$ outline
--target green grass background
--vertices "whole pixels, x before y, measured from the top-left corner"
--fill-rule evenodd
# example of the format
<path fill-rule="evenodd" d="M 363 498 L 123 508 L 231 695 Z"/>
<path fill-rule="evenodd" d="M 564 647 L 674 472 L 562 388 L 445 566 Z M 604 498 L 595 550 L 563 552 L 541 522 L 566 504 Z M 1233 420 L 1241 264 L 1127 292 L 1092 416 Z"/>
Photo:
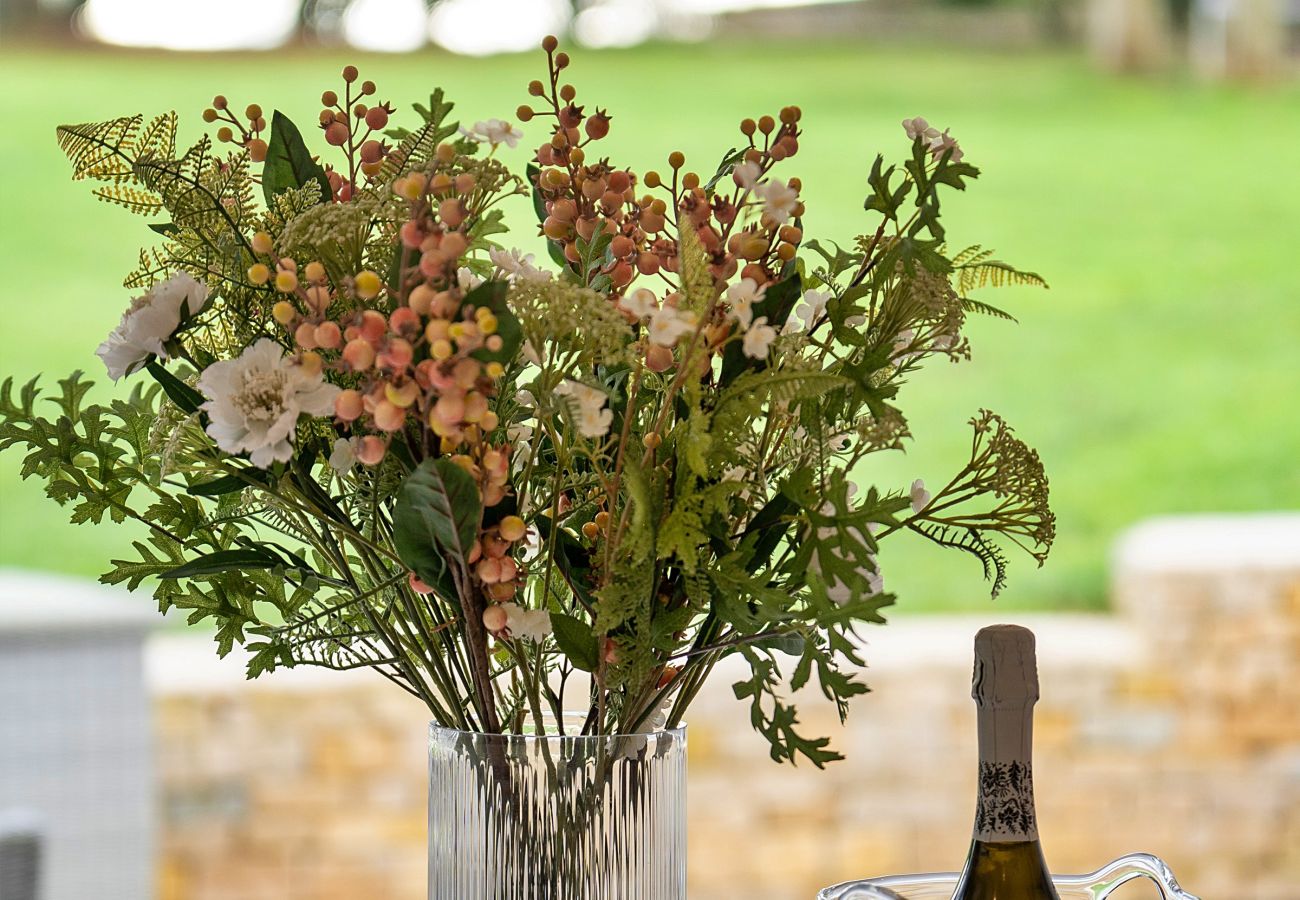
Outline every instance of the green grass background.
<path fill-rule="evenodd" d="M 849 43 L 767 45 L 721 43 L 578 53 L 571 71 L 581 101 L 615 115 L 607 152 L 637 169 L 659 166 L 677 148 L 703 173 L 734 143 L 739 118 L 802 104 L 806 134 L 786 172 L 803 177 L 809 235 L 847 243 L 869 223 L 861 208 L 867 168 L 876 151 L 899 158 L 908 148 L 898 121 L 918 114 L 953 130 L 985 177 L 945 205 L 950 241 L 994 246 L 1004 258 L 1045 274 L 1052 290 L 1011 289 L 984 297 L 1017 313 L 1021 325 L 983 318 L 972 323 L 973 363 L 939 366 L 908 385 L 900 399 L 917 438 L 911 452 L 880 457 L 866 474 L 884 487 L 905 487 L 916 476 L 939 484 L 964 460 L 968 418 L 981 406 L 999 411 L 1044 455 L 1060 525 L 1054 556 L 1041 571 L 1022 559 L 996 608 L 1103 608 L 1108 550 L 1121 530 L 1142 518 L 1163 513 L 1259 510 L 1300 507 L 1300 280 L 1295 265 L 1300 234 L 1300 92 L 1295 85 L 1252 89 L 1208 86 L 1178 77 L 1137 82 L 1100 75 L 1072 55 L 1014 55 Z M 186 137 L 197 136 L 202 109 L 219 90 L 240 107 L 252 100 L 311 124 L 319 95 L 352 60 L 399 106 L 426 98 L 432 86 L 444 86 L 465 120 L 512 116 L 528 80 L 539 75 L 539 55 L 470 60 L 434 53 L 388 58 L 301 49 L 273 55 L 187 56 L 93 50 L 23 51 L 8 47 L 0 58 L 0 278 L 0 376 L 61 375 L 79 366 L 103 379 L 93 351 L 129 301 L 119 282 L 151 235 L 139 218 L 89 198 L 86 185 L 74 183 L 53 139 L 56 124 L 176 108 Z M 0 456 L 0 564 L 96 576 L 130 535 L 125 527 L 73 527 L 34 482 L 18 482 L 19 453 Z M 974 559 L 901 541 L 883 551 L 887 586 L 901 594 L 899 611 L 990 610 Z M 531 231 L 530 210 L 520 201 L 511 215 Z M 523 166 L 523 146 L 507 157 Z M 534 142 L 543 126 L 525 126 Z"/>

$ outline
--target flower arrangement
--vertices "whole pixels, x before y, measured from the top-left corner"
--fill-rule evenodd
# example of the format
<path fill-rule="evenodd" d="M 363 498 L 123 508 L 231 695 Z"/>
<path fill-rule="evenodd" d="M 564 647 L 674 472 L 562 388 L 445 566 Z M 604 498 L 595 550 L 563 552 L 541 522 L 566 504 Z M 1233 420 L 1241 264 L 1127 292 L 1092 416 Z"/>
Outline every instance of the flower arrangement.
<path fill-rule="evenodd" d="M 79 178 L 94 181 L 98 197 L 150 218 L 159 238 L 124 284 L 139 295 L 97 352 L 112 379 L 135 382 L 129 396 L 90 406 L 80 372 L 60 381 L 54 419 L 38 413 L 38 381 L 0 391 L 0 448 L 24 447 L 23 477 L 39 475 L 76 523 L 142 521 L 149 533 L 102 578 L 135 589 L 150 579 L 160 606 L 215 624 L 219 654 L 246 646 L 249 678 L 285 666 L 370 667 L 426 704 L 437 723 L 467 731 L 526 732 L 561 712 L 566 685 L 588 687 L 587 734 L 635 733 L 677 724 L 720 658 L 742 656 L 751 674 L 734 686 L 777 760 L 832 761 L 827 738 L 803 735 L 786 692 L 814 681 L 844 716 L 850 698 L 867 690 L 844 670 L 861 662 L 854 632 L 892 602 L 877 557 L 881 541 L 904 530 L 979 558 L 996 594 L 1005 579 L 1007 543 L 1043 561 L 1054 535 L 1040 458 L 993 412 L 974 416 L 969 458 L 941 488 L 856 487 L 868 455 L 902 448 L 911 436 L 897 401 L 908 376 L 928 361 L 968 358 L 967 314 L 1009 315 L 968 294 L 1007 282 L 1043 283 L 980 250 L 948 251 L 939 200 L 978 176 L 955 139 L 918 118 L 903 123 L 911 148 L 900 166 L 877 158 L 867 174 L 869 227 L 847 247 L 806 239 L 800 179 L 776 175 L 800 152 L 801 110 L 741 121 L 739 146 L 701 174 L 672 152 L 666 171 L 637 174 L 599 154 L 612 117 L 582 108 L 562 74 L 571 61 L 548 37 L 546 78 L 532 82 L 516 119 L 549 126 L 523 174 L 501 160 L 524 133 L 499 119 L 459 128 L 440 90 L 400 129 L 373 84 L 346 67 L 341 92 L 324 91 L 318 127 L 331 160 L 323 163 L 291 120 L 249 104 L 242 116 L 220 95 L 202 117 L 216 133 L 178 152 L 175 113 L 61 127 L 57 135 Z M 549 260 L 507 249 L 506 201 L 531 198 Z"/>

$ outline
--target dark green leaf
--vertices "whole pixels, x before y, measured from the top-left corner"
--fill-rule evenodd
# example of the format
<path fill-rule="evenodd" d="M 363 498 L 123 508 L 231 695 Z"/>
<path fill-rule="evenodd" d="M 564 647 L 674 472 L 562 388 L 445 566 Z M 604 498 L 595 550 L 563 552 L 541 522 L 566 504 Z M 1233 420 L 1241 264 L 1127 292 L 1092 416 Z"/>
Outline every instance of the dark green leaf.
<path fill-rule="evenodd" d="M 153 231 L 164 236 L 169 236 L 180 231 L 179 227 L 173 223 L 151 223 L 147 226 Z"/>
<path fill-rule="evenodd" d="M 269 569 L 284 565 L 283 561 L 276 555 L 266 550 L 249 549 L 216 551 L 185 563 L 181 566 L 162 573 L 161 578 L 170 579 L 191 578 L 204 575 L 218 574 L 234 570 L 261 569 Z"/>
<path fill-rule="evenodd" d="M 250 470 L 247 477 L 241 477 L 237 475 L 227 475 L 208 481 L 191 484 L 187 489 L 187 493 L 194 496 L 218 496 L 235 492 L 250 486 L 250 480 L 263 481 L 258 476 L 262 474 L 260 470 Z"/>
<path fill-rule="evenodd" d="M 149 372 L 162 387 L 167 396 L 183 411 L 190 414 L 197 412 L 205 400 L 202 394 L 187 385 L 174 375 L 165 369 L 163 365 L 155 359 L 148 363 L 147 368 Z"/>
<path fill-rule="evenodd" d="M 272 205 L 275 196 L 286 190 L 302 187 L 313 182 L 321 189 L 321 202 L 329 202 L 333 193 L 324 169 L 314 158 L 308 149 L 299 130 L 290 119 L 277 110 L 273 113 L 272 125 L 267 155 L 262 174 L 262 180 L 265 198 L 268 206 Z"/>

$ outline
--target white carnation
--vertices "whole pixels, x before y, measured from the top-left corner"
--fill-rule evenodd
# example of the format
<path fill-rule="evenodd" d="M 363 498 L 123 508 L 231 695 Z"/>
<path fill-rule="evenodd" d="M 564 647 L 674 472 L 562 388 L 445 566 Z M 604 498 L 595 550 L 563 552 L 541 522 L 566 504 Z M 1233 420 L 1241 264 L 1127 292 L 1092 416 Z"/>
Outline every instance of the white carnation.
<path fill-rule="evenodd" d="M 133 300 L 131 305 L 124 313 L 118 325 L 95 351 L 104 363 L 111 378 L 115 381 L 137 370 L 152 355 L 164 359 L 168 356 L 165 346 L 183 320 L 198 314 L 206 307 L 208 296 L 207 287 L 183 271 L 154 286 L 144 295 Z"/>
<path fill-rule="evenodd" d="M 208 400 L 202 407 L 211 419 L 206 431 L 222 450 L 231 454 L 248 453 L 254 466 L 265 468 L 275 461 L 286 462 L 292 457 L 296 425 L 301 414 L 324 416 L 331 413 L 339 388 L 323 381 L 321 373 L 309 374 L 272 339 L 262 338 L 235 359 L 220 361 L 209 366 L 200 376 L 197 387 Z"/>

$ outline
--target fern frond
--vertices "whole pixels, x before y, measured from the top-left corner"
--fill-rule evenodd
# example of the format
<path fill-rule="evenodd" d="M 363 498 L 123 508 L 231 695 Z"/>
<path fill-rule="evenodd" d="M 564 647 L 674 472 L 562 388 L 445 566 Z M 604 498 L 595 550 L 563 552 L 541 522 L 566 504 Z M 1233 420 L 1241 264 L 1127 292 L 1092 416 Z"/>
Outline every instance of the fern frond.
<path fill-rule="evenodd" d="M 155 195 L 138 189 L 126 184 L 116 182 L 93 190 L 95 196 L 104 201 L 120 205 L 133 212 L 143 215 L 150 215 L 162 209 L 162 201 Z"/>
<path fill-rule="evenodd" d="M 1006 586 L 1008 559 L 1000 548 L 990 542 L 977 529 L 957 529 L 931 522 L 924 521 L 913 523 L 910 527 L 937 545 L 958 549 L 975 556 L 982 563 L 985 580 L 992 580 L 991 597 L 996 598 Z"/>
<path fill-rule="evenodd" d="M 984 249 L 981 245 L 977 244 L 965 248 L 953 257 L 952 263 L 955 268 L 977 264 L 986 260 L 992 256 L 993 252 L 991 249 Z"/>
<path fill-rule="evenodd" d="M 82 180 L 98 172 L 109 172 L 120 161 L 124 162 L 128 174 L 133 155 L 135 137 L 143 120 L 142 114 L 102 122 L 60 126 L 55 130 L 58 144 L 73 165 L 73 180 Z"/>
<path fill-rule="evenodd" d="M 958 290 L 963 295 L 981 287 L 1001 287 L 1007 285 L 1027 285 L 1047 288 L 1047 282 L 1036 273 L 1019 270 L 1005 262 L 985 258 L 955 267 L 958 274 Z"/>
<path fill-rule="evenodd" d="M 167 275 L 169 266 L 167 257 L 153 247 L 139 250 L 139 261 L 137 267 L 126 276 L 122 285 L 129 290 L 147 289 Z"/>
<path fill-rule="evenodd" d="M 975 312 L 1000 318 L 1014 322 L 1019 322 L 1013 315 L 999 308 L 987 303 L 970 298 L 964 297 L 961 301 L 964 310 L 968 312 Z"/>

